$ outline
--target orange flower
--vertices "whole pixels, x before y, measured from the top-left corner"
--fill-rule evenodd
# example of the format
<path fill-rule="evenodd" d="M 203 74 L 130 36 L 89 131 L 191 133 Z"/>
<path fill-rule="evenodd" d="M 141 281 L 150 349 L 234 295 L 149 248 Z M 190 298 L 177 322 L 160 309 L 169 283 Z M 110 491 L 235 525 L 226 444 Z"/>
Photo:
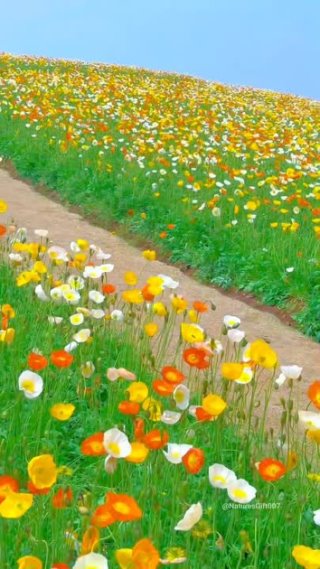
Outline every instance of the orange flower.
<path fill-rule="evenodd" d="M 208 311 L 208 305 L 200 301 L 194 301 L 193 304 L 193 308 L 199 313 L 204 313 Z"/>
<path fill-rule="evenodd" d="M 132 557 L 133 565 L 134 569 L 155 569 L 159 566 L 160 558 L 159 553 L 152 543 L 149 539 L 142 539 L 135 545 L 132 551 Z"/>
<path fill-rule="evenodd" d="M 163 397 L 167 397 L 171 396 L 176 387 L 175 384 L 171 384 L 164 380 L 160 379 L 157 379 L 153 381 L 152 386 L 154 391 L 159 395 Z"/>
<path fill-rule="evenodd" d="M 6 498 L 7 494 L 13 491 L 14 492 L 19 492 L 19 485 L 18 481 L 14 478 L 8 475 L 1 475 L 0 478 L 0 503 Z"/>
<path fill-rule="evenodd" d="M 115 293 L 116 291 L 116 286 L 110 283 L 107 283 L 102 286 L 102 291 L 104 295 L 110 295 Z"/>
<path fill-rule="evenodd" d="M 185 377 L 182 372 L 181 372 L 176 368 L 172 366 L 166 366 L 162 369 L 161 373 L 164 380 L 169 383 L 172 384 L 176 385 L 182 383 L 185 379 Z"/>
<path fill-rule="evenodd" d="M 83 536 L 81 547 L 81 555 L 85 555 L 92 552 L 96 550 L 100 537 L 100 533 L 97 527 L 91 526 L 89 526 L 89 527 L 85 532 Z"/>
<path fill-rule="evenodd" d="M 189 365 L 198 369 L 206 369 L 210 366 L 210 362 L 206 350 L 199 348 L 189 348 L 184 351 L 183 356 L 184 361 Z"/>
<path fill-rule="evenodd" d="M 0 224 L 0 237 L 4 236 L 6 234 L 7 230 L 7 229 L 4 225 Z"/>
<path fill-rule="evenodd" d="M 52 502 L 54 508 L 59 509 L 63 509 L 71 505 L 73 498 L 73 493 L 72 489 L 69 487 L 65 489 L 61 488 L 57 491 L 53 497 Z"/>
<path fill-rule="evenodd" d="M 202 469 L 204 465 L 205 461 L 205 457 L 204 453 L 201 449 L 197 448 L 192 448 L 183 456 L 182 461 L 188 473 L 193 474 L 198 474 Z"/>
<path fill-rule="evenodd" d="M 317 409 L 320 409 L 320 380 L 318 380 L 313 382 L 310 386 L 308 390 L 308 396 L 309 398 Z"/>
<path fill-rule="evenodd" d="M 64 350 L 60 350 L 53 352 L 51 355 L 51 361 L 56 367 L 61 368 L 65 368 L 69 367 L 72 363 L 74 359 L 72 355 Z"/>
<path fill-rule="evenodd" d="M 82 442 L 81 447 L 81 451 L 83 455 L 90 456 L 102 456 L 106 455 L 106 451 L 103 444 L 104 435 L 103 431 L 92 435 L 87 438 Z"/>
<path fill-rule="evenodd" d="M 27 484 L 27 489 L 28 487 L 29 492 L 35 495 L 45 495 L 49 493 L 51 489 L 51 487 L 43 488 L 37 488 L 30 479 Z"/>
<path fill-rule="evenodd" d="M 134 424 L 134 435 L 137 441 L 141 441 L 142 440 L 144 436 L 144 432 L 145 424 L 143 419 L 139 418 L 136 418 Z"/>
<path fill-rule="evenodd" d="M 283 477 L 287 470 L 285 465 L 281 462 L 275 459 L 271 458 L 266 458 L 257 464 L 257 469 L 261 477 L 266 481 L 273 482 Z"/>
<path fill-rule="evenodd" d="M 155 297 L 150 291 L 150 285 L 146 284 L 146 286 L 145 284 L 141 290 L 142 295 L 145 301 L 153 301 Z"/>
<path fill-rule="evenodd" d="M 133 497 L 125 494 L 117 494 L 110 492 L 106 496 L 106 507 L 108 508 L 111 515 L 116 521 L 125 522 L 133 521 L 141 519 L 143 514 L 142 511 Z"/>
<path fill-rule="evenodd" d="M 70 569 L 70 566 L 64 563 L 61 563 L 57 562 L 59 563 L 54 563 L 52 567 L 52 569 Z"/>
<path fill-rule="evenodd" d="M 47 367 L 48 363 L 48 359 L 41 354 L 40 354 L 33 352 L 28 356 L 28 367 L 34 371 L 41 371 Z"/>
<path fill-rule="evenodd" d="M 169 440 L 169 435 L 165 430 L 162 434 L 161 430 L 155 429 L 146 434 L 143 440 L 144 444 L 151 450 L 158 450 L 166 446 Z"/>
<path fill-rule="evenodd" d="M 210 421 L 214 419 L 214 416 L 213 416 L 205 411 L 202 407 L 197 407 L 195 412 L 197 420 L 200 421 Z"/>
<path fill-rule="evenodd" d="M 118 410 L 122 413 L 126 415 L 136 415 L 139 413 L 140 409 L 140 404 L 136 402 L 130 401 L 122 401 L 118 406 Z"/>
<path fill-rule="evenodd" d="M 165 239 L 167 237 L 167 233 L 166 231 L 162 231 L 159 235 L 159 236 L 161 239 Z"/>
<path fill-rule="evenodd" d="M 115 522 L 116 520 L 110 510 L 109 506 L 106 503 L 97 507 L 94 513 L 91 521 L 92 525 L 98 528 L 104 528 L 109 526 Z"/>

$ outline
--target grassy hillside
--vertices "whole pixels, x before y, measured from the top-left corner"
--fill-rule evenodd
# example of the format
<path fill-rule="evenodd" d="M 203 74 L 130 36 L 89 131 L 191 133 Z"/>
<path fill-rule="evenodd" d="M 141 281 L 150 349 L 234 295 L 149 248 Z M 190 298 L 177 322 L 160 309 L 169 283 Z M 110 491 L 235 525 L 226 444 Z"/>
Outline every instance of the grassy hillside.
<path fill-rule="evenodd" d="M 294 313 L 306 333 L 320 339 L 320 264 L 319 247 L 320 225 L 320 179 L 319 158 L 320 103 L 285 95 L 246 88 L 232 88 L 187 77 L 121 67 L 0 55 L 0 154 L 12 159 L 21 174 L 57 190 L 62 198 L 105 220 L 115 219 L 133 231 L 147 237 L 170 254 L 173 261 L 181 261 L 197 269 L 201 278 L 224 287 L 234 286 L 255 294 L 266 303 L 283 306 Z"/>

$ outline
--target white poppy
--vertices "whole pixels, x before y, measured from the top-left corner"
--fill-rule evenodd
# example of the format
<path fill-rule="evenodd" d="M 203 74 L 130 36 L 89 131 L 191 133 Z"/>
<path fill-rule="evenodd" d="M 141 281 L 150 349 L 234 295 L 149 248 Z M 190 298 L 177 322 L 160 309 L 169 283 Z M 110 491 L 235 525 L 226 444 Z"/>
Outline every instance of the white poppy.
<path fill-rule="evenodd" d="M 166 458 L 170 463 L 174 464 L 178 464 L 182 463 L 182 459 L 192 447 L 192 445 L 184 444 L 182 444 L 168 443 L 167 447 L 167 451 L 163 451 L 164 454 Z"/>
<path fill-rule="evenodd" d="M 109 474 L 113 474 L 116 470 L 118 465 L 118 459 L 110 455 L 107 455 L 107 456 L 104 463 L 104 467 L 105 471 Z"/>
<path fill-rule="evenodd" d="M 230 483 L 234 482 L 237 478 L 235 473 L 222 464 L 216 463 L 209 467 L 209 482 L 213 487 L 222 489 L 226 489 Z"/>
<path fill-rule="evenodd" d="M 320 429 L 320 413 L 316 413 L 311 411 L 303 411 L 303 410 L 298 412 L 300 422 L 304 424 L 309 428 L 315 430 Z"/>
<path fill-rule="evenodd" d="M 34 234 L 39 237 L 44 238 L 46 238 L 48 235 L 48 230 L 44 229 L 36 229 L 35 231 L 34 229 Z"/>
<path fill-rule="evenodd" d="M 90 312 L 91 317 L 97 320 L 104 318 L 105 314 L 105 312 L 101 309 L 92 309 Z"/>
<path fill-rule="evenodd" d="M 179 287 L 179 283 L 180 282 L 176 281 L 169 276 L 162 274 L 160 274 L 157 276 L 161 278 L 163 282 L 163 286 L 166 288 L 173 289 L 175 289 Z"/>
<path fill-rule="evenodd" d="M 43 389 L 43 381 L 40 375 L 28 370 L 26 370 L 20 374 L 18 381 L 19 386 L 19 390 L 24 392 L 24 395 L 29 399 L 34 399 L 38 397 L 42 393 Z"/>
<path fill-rule="evenodd" d="M 180 413 L 168 410 L 166 410 L 162 413 L 161 417 L 161 421 L 166 424 L 169 425 L 173 425 L 177 423 L 181 418 L 182 414 Z"/>
<path fill-rule="evenodd" d="M 176 404 L 177 408 L 183 410 L 187 409 L 189 405 L 190 395 L 190 389 L 186 386 L 182 384 L 179 384 L 175 389 L 173 393 L 173 398 Z"/>
<path fill-rule="evenodd" d="M 86 266 L 83 273 L 83 277 L 86 278 L 98 279 L 102 276 L 102 272 L 100 268 L 98 267 L 90 266 Z"/>
<path fill-rule="evenodd" d="M 87 379 L 89 379 L 93 374 L 95 370 L 95 367 L 92 361 L 87 361 L 81 365 L 81 372 L 83 377 Z"/>
<path fill-rule="evenodd" d="M 241 330 L 232 328 L 228 330 L 227 335 L 229 340 L 235 343 L 239 343 L 243 340 L 245 336 L 245 332 Z"/>
<path fill-rule="evenodd" d="M 108 569 L 108 562 L 106 558 L 102 555 L 97 553 L 91 552 L 91 553 L 79 557 L 73 566 L 73 569 Z"/>
<path fill-rule="evenodd" d="M 119 321 L 123 321 L 124 319 L 124 315 L 122 311 L 118 309 L 116 309 L 112 311 L 110 315 L 112 320 Z"/>
<path fill-rule="evenodd" d="M 100 292 L 95 290 L 91 290 L 89 293 L 89 299 L 93 302 L 97 304 L 99 304 L 103 303 L 105 298 L 103 294 Z"/>
<path fill-rule="evenodd" d="M 84 288 L 85 284 L 85 283 L 84 279 L 80 276 L 75 275 L 71 275 L 67 280 L 68 285 L 73 289 L 76 290 L 81 290 Z"/>
<path fill-rule="evenodd" d="M 244 367 L 242 371 L 240 376 L 235 381 L 235 383 L 241 384 L 245 384 L 250 383 L 252 379 L 254 374 L 252 369 L 249 367 Z"/>
<path fill-rule="evenodd" d="M 108 260 L 111 256 L 111 254 L 106 253 L 100 248 L 99 247 L 96 251 L 96 258 L 99 260 L 103 261 Z"/>
<path fill-rule="evenodd" d="M 101 272 L 103 274 L 112 272 L 114 268 L 114 265 L 112 264 L 102 264 L 96 269 L 99 269 Z"/>
<path fill-rule="evenodd" d="M 78 347 L 78 343 L 76 341 L 72 341 L 74 342 L 71 342 L 65 346 L 64 350 L 69 353 L 73 351 Z"/>
<path fill-rule="evenodd" d="M 60 286 L 59 287 L 55 287 L 51 289 L 50 294 L 52 300 L 57 301 L 61 300 L 62 298 L 62 290 Z"/>
<path fill-rule="evenodd" d="M 69 290 L 63 290 L 62 295 L 64 299 L 69 304 L 77 304 L 79 301 L 81 297 L 79 292 L 73 289 L 69 288 Z"/>
<path fill-rule="evenodd" d="M 316 525 L 320 526 L 320 509 L 319 509 L 313 512 L 313 520 Z"/>
<path fill-rule="evenodd" d="M 237 479 L 229 484 L 227 488 L 228 495 L 231 500 L 237 503 L 245 504 L 251 502 L 256 496 L 257 490 L 252 486 L 244 479 Z"/>
<path fill-rule="evenodd" d="M 82 324 L 84 320 L 84 317 L 82 313 L 78 313 L 74 314 L 69 317 L 70 323 L 74 326 L 78 326 Z"/>
<path fill-rule="evenodd" d="M 63 319 L 62 317 L 54 316 L 48 316 L 48 320 L 51 325 L 58 325 L 62 323 Z"/>
<path fill-rule="evenodd" d="M 59 261 L 68 262 L 69 259 L 67 251 L 63 248 L 58 246 L 53 246 L 49 248 L 47 252 L 51 260 Z"/>
<path fill-rule="evenodd" d="M 90 329 L 85 328 L 83 329 L 82 329 L 73 336 L 73 339 L 78 343 L 85 343 L 89 338 L 91 334 L 91 333 Z"/>
<path fill-rule="evenodd" d="M 105 449 L 108 454 L 115 458 L 124 458 L 128 456 L 131 452 L 131 445 L 129 441 L 127 436 L 121 431 L 117 428 L 111 428 L 104 433 L 103 445 Z"/>
<path fill-rule="evenodd" d="M 203 510 L 202 506 L 200 502 L 196 503 L 198 504 L 193 504 L 185 513 L 183 518 L 177 524 L 174 529 L 177 531 L 188 531 L 192 529 L 201 519 L 203 514 Z"/>
<path fill-rule="evenodd" d="M 46 293 L 45 292 L 41 284 L 38 284 L 35 288 L 35 293 L 38 299 L 44 302 L 46 302 L 50 300 Z"/>
<path fill-rule="evenodd" d="M 237 328 L 241 323 L 241 321 L 238 317 L 230 315 L 226 315 L 225 317 L 224 315 L 223 322 L 227 329 Z"/>

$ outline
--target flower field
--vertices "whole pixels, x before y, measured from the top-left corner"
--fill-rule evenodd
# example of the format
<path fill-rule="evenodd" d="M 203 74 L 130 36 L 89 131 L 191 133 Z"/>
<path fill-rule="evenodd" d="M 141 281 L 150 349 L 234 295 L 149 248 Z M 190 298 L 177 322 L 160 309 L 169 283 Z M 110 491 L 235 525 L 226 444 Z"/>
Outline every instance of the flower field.
<path fill-rule="evenodd" d="M 143 283 L 129 266 L 121 286 L 115 286 L 116 262 L 107 252 L 78 235 L 67 249 L 52 243 L 46 229 L 40 228 L 30 235 L 11 220 L 9 206 L 0 199 L 0 356 L 2 375 L 0 422 L 0 565 L 2 569 L 155 569 L 165 566 L 179 566 L 183 569 L 272 569 L 320 569 L 320 501 L 319 497 L 320 381 L 308 378 L 308 410 L 297 409 L 295 389 L 303 370 L 295 365 L 281 366 L 275 348 L 259 338 L 248 341 L 240 319 L 231 314 L 224 316 L 219 337 L 212 338 L 202 326 L 202 315 L 213 308 L 200 299 L 185 299 L 178 283 L 168 276 L 153 274 L 154 250 L 142 252 L 151 274 Z M 283 410 L 276 425 L 271 400 L 276 394 Z"/>
<path fill-rule="evenodd" d="M 5 158 L 10 158 L 21 174 L 58 191 L 64 201 L 77 205 L 100 221 L 116 220 L 128 229 L 150 239 L 155 246 L 170 254 L 171 258 L 197 270 L 200 278 L 224 287 L 233 286 L 255 294 L 266 303 L 284 307 L 294 315 L 306 333 L 320 339 L 319 264 L 320 211 L 319 142 L 320 122 L 319 103 L 291 96 L 246 88 L 233 88 L 184 76 L 155 73 L 141 69 L 24 57 L 14 57 L 2 53 L 0 61 L 0 153 Z"/>

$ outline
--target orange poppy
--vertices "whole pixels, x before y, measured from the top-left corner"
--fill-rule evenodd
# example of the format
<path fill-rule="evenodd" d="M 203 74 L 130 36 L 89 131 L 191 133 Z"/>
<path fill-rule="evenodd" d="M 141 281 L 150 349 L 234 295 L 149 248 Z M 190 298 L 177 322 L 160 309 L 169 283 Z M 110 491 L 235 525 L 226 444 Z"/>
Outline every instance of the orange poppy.
<path fill-rule="evenodd" d="M 210 421 L 214 419 L 214 416 L 213 416 L 205 411 L 202 407 L 197 407 L 195 412 L 197 420 L 200 421 Z"/>
<path fill-rule="evenodd" d="M 144 435 L 145 427 L 145 423 L 143 419 L 139 418 L 136 418 L 134 424 L 134 434 L 135 438 L 137 441 L 141 441 L 143 439 Z"/>
<path fill-rule="evenodd" d="M 154 429 L 145 435 L 143 441 L 146 446 L 151 450 L 158 450 L 166 446 L 169 440 L 169 435 L 167 431 L 162 432 L 158 429 Z"/>
<path fill-rule="evenodd" d="M 184 351 L 183 356 L 184 361 L 189 365 L 198 369 L 206 369 L 210 366 L 210 362 L 206 350 L 199 348 L 189 348 Z"/>
<path fill-rule="evenodd" d="M 107 283 L 102 286 L 102 291 L 104 295 L 110 295 L 115 293 L 116 291 L 116 286 L 110 283 Z"/>
<path fill-rule="evenodd" d="M 45 495 L 49 493 L 51 489 L 51 487 L 45 488 L 37 488 L 30 479 L 27 484 L 27 489 L 28 487 L 29 492 L 35 495 Z"/>
<path fill-rule="evenodd" d="M 61 368 L 66 368 L 70 366 L 73 362 L 74 357 L 69 353 L 64 350 L 60 350 L 53 352 L 51 355 L 51 361 L 56 367 Z"/>
<path fill-rule="evenodd" d="M 194 301 L 193 304 L 193 308 L 199 313 L 204 313 L 208 311 L 208 307 L 207 304 L 206 304 L 201 301 Z"/>
<path fill-rule="evenodd" d="M 73 493 L 72 489 L 69 487 L 65 489 L 61 488 L 55 493 L 52 499 L 52 503 L 54 508 L 59 509 L 63 509 L 71 505 L 71 504 L 73 500 Z"/>
<path fill-rule="evenodd" d="M 313 382 L 310 386 L 308 390 L 308 396 L 311 401 L 317 409 L 320 409 L 320 380 L 318 380 Z"/>
<path fill-rule="evenodd" d="M 111 514 L 116 521 L 125 522 L 133 521 L 141 519 L 143 514 L 142 511 L 134 498 L 128 495 L 124 494 L 117 494 L 110 492 L 106 496 L 106 504 Z"/>
<path fill-rule="evenodd" d="M 92 525 L 98 528 L 104 528 L 109 526 L 115 522 L 116 520 L 113 515 L 110 511 L 109 507 L 106 503 L 97 507 L 92 517 L 91 521 Z"/>
<path fill-rule="evenodd" d="M 159 566 L 160 560 L 159 553 L 150 540 L 146 538 L 139 541 L 133 548 L 132 553 L 132 557 L 133 567 L 136 569 L 155 569 Z"/>
<path fill-rule="evenodd" d="M 81 555 L 85 555 L 94 551 L 97 547 L 100 538 L 100 534 L 99 529 L 93 526 L 89 526 L 87 530 L 85 532 L 83 536 L 81 547 Z"/>
<path fill-rule="evenodd" d="M 0 237 L 4 236 L 6 234 L 7 230 L 7 228 L 5 226 L 0 224 Z"/>
<path fill-rule="evenodd" d="M 273 482 L 283 477 L 287 470 L 285 465 L 281 462 L 275 459 L 271 458 L 267 458 L 258 463 L 257 468 L 260 475 L 265 481 Z"/>
<path fill-rule="evenodd" d="M 12 491 L 15 492 L 19 492 L 19 485 L 18 481 L 14 478 L 8 475 L 1 475 L 0 478 L 0 503 L 4 501 L 7 495 L 7 493 Z"/>
<path fill-rule="evenodd" d="M 61 563 L 57 562 L 59 563 L 54 563 L 54 566 L 53 564 L 52 569 L 70 569 L 70 566 L 64 563 Z"/>
<path fill-rule="evenodd" d="M 145 301 L 153 301 L 155 297 L 150 291 L 150 287 L 147 283 L 146 286 L 145 284 L 141 290 L 142 295 Z"/>
<path fill-rule="evenodd" d="M 139 413 L 140 409 L 140 404 L 136 402 L 130 401 L 122 401 L 118 406 L 118 410 L 122 413 L 126 415 L 136 415 Z"/>
<path fill-rule="evenodd" d="M 172 384 L 176 385 L 182 383 L 185 379 L 185 375 L 176 368 L 172 366 L 166 366 L 162 369 L 161 373 L 164 380 L 169 383 Z"/>
<path fill-rule="evenodd" d="M 176 387 L 175 384 L 171 384 L 164 380 L 160 379 L 155 379 L 152 383 L 153 390 L 159 395 L 163 397 L 167 397 L 171 396 Z"/>
<path fill-rule="evenodd" d="M 82 442 L 81 447 L 81 451 L 83 455 L 90 456 L 102 456 L 106 455 L 106 451 L 103 444 L 104 435 L 103 431 L 92 435 L 87 438 Z"/>
<path fill-rule="evenodd" d="M 198 474 L 202 469 L 204 465 L 205 461 L 205 455 L 202 449 L 196 448 L 192 448 L 183 456 L 182 461 L 188 473 L 193 474 Z"/>
<path fill-rule="evenodd" d="M 33 352 L 28 356 L 28 366 L 34 371 L 41 371 L 47 367 L 48 363 L 48 361 L 46 357 L 41 354 L 40 354 Z"/>

